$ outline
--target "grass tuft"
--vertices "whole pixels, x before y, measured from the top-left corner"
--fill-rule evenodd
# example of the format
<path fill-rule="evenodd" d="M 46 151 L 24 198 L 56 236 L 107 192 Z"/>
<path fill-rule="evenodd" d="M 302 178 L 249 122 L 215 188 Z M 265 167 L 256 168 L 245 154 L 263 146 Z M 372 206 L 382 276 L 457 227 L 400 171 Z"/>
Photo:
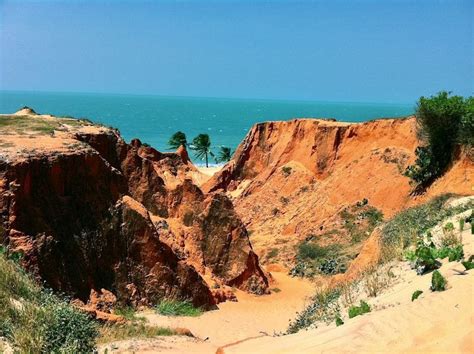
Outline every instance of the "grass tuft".
<path fill-rule="evenodd" d="M 193 317 L 200 316 L 203 312 L 201 308 L 194 307 L 193 304 L 188 301 L 168 300 L 163 300 L 157 305 L 156 310 L 159 314 L 167 316 L 184 316 Z"/>

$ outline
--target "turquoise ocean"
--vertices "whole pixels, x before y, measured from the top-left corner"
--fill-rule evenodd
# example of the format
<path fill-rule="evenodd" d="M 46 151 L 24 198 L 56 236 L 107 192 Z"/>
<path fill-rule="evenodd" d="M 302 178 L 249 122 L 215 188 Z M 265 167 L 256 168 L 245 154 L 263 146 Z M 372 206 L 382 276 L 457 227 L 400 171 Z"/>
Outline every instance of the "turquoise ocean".
<path fill-rule="evenodd" d="M 335 118 L 340 121 L 359 122 L 384 117 L 397 117 L 409 115 L 414 112 L 414 104 L 353 103 L 343 102 L 297 101 L 242 99 L 177 97 L 142 95 L 67 93 L 49 93 L 0 91 L 0 113 L 12 113 L 24 106 L 29 106 L 39 113 L 87 118 L 93 121 L 118 128 L 127 141 L 136 137 L 161 151 L 167 151 L 167 141 L 172 134 L 179 130 L 185 132 L 189 141 L 199 133 L 208 133 L 215 149 L 222 145 L 235 149 L 253 125 L 258 122 L 306 117 L 323 118 Z"/>

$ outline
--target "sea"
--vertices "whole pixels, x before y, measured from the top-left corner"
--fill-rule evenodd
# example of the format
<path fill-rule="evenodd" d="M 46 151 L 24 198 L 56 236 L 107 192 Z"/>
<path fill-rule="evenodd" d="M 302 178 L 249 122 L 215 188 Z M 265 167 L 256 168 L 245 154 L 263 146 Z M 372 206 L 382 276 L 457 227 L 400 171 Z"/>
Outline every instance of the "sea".
<path fill-rule="evenodd" d="M 400 117 L 414 113 L 414 104 L 365 103 L 247 99 L 222 98 L 176 97 L 144 95 L 32 92 L 0 91 L 0 113 L 12 113 L 24 106 L 32 107 L 38 113 L 89 119 L 95 122 L 118 128 L 127 141 L 137 138 L 161 151 L 169 151 L 167 143 L 171 135 L 177 131 L 183 131 L 187 136 L 188 141 L 200 133 L 209 134 L 213 148 L 217 151 L 221 145 L 235 149 L 255 123 L 267 121 L 286 120 L 297 118 L 335 118 L 340 121 L 361 122 L 383 117 Z M 200 165 L 202 161 L 194 161 Z"/>

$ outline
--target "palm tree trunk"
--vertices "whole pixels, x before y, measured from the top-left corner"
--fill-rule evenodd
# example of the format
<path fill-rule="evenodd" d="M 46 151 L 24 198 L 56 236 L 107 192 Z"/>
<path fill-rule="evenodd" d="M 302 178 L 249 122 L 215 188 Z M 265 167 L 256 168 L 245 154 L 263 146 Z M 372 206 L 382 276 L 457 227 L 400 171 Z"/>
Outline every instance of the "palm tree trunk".
<path fill-rule="evenodd" d="M 205 158 L 206 164 L 206 168 L 208 168 L 208 155 L 206 151 Z"/>

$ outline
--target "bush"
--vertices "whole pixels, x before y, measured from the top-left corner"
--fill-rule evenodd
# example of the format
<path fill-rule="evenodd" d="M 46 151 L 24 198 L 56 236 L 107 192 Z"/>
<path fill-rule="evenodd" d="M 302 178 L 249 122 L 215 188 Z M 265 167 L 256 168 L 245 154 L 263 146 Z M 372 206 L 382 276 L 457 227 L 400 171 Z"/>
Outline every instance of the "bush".
<path fill-rule="evenodd" d="M 92 352 L 95 348 L 95 343 L 98 333 L 96 323 L 85 314 L 74 308 L 66 301 L 53 294 L 42 289 L 19 265 L 8 259 L 4 250 L 0 256 L 0 337 L 6 338 L 15 350 L 21 352 Z"/>
<path fill-rule="evenodd" d="M 327 255 L 328 251 L 325 247 L 322 247 L 316 244 L 308 243 L 303 243 L 298 246 L 298 253 L 297 257 L 298 257 L 302 259 L 315 259 L 319 258 L 324 257 Z"/>
<path fill-rule="evenodd" d="M 461 262 L 463 266 L 464 266 L 466 270 L 469 270 L 474 269 L 474 255 L 471 255 L 467 261 L 465 261 Z"/>
<path fill-rule="evenodd" d="M 436 261 L 436 258 L 432 248 L 424 245 L 422 245 L 416 248 L 415 255 L 416 257 L 415 266 L 417 274 L 423 274 L 431 270 L 435 269 L 439 267 L 439 262 Z"/>
<path fill-rule="evenodd" d="M 431 288 L 429 288 L 433 291 L 444 291 L 446 288 L 446 283 L 447 285 L 446 279 L 442 276 L 438 270 L 436 270 L 432 273 Z"/>
<path fill-rule="evenodd" d="M 199 308 L 194 307 L 189 301 L 167 300 L 162 300 L 155 309 L 159 314 L 167 316 L 188 316 L 195 317 L 201 315 L 203 311 Z"/>
<path fill-rule="evenodd" d="M 413 302 L 414 301 L 424 292 L 420 290 L 416 290 L 412 295 L 411 301 Z"/>
<path fill-rule="evenodd" d="M 421 97 L 417 105 L 416 113 L 416 117 L 418 128 L 418 134 L 424 144 L 416 150 L 417 159 L 414 165 L 408 167 L 405 173 L 405 175 L 411 178 L 415 185 L 416 189 L 424 189 L 445 172 L 451 162 L 454 150 L 457 143 L 469 143 L 472 139 L 469 135 L 469 129 L 472 129 L 472 98 L 465 99 L 460 96 L 450 96 L 450 93 L 444 91 L 435 96 L 427 98 Z M 467 140 L 463 137 L 467 136 Z"/>
<path fill-rule="evenodd" d="M 350 306 L 348 314 L 349 314 L 349 318 L 352 318 L 357 316 L 362 315 L 371 311 L 371 309 L 369 305 L 364 301 L 361 300 L 359 306 Z"/>
<path fill-rule="evenodd" d="M 344 324 L 343 320 L 339 317 L 336 317 L 336 321 L 335 322 L 337 327 L 342 325 Z"/>
<path fill-rule="evenodd" d="M 284 166 L 283 168 L 282 166 L 282 173 L 283 173 L 285 177 L 287 177 L 291 174 L 292 170 L 292 168 L 288 166 Z"/>
<path fill-rule="evenodd" d="M 86 314 L 80 312 L 72 307 L 68 304 L 59 302 L 52 300 L 51 304 L 47 306 L 46 310 L 48 314 L 44 319 L 45 330 L 44 337 L 44 352 L 51 352 L 59 351 L 68 352 L 85 353 L 92 352 L 95 348 L 95 341 L 98 333 L 96 324 L 92 322 Z"/>

